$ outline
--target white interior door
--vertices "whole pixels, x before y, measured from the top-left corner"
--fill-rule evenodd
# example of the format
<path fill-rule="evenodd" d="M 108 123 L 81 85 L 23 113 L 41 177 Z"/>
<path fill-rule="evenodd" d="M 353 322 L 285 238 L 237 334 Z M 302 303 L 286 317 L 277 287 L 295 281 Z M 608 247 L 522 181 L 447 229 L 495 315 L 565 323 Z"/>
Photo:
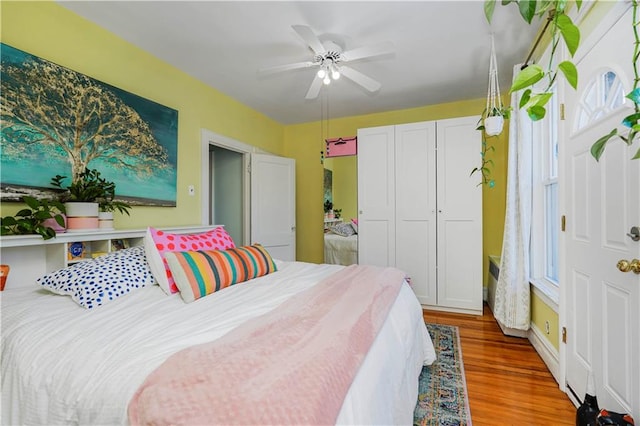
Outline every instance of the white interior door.
<path fill-rule="evenodd" d="M 483 268 L 482 249 L 482 188 L 479 174 L 469 175 L 469 171 L 477 165 L 481 144 L 480 132 L 476 130 L 479 117 L 465 117 L 437 121 L 437 202 L 438 218 L 437 253 L 438 275 L 438 306 L 474 311 L 478 313 L 482 312 L 482 272 Z"/>
<path fill-rule="evenodd" d="M 394 126 L 358 129 L 358 153 L 357 158 L 358 174 L 358 263 L 381 266 L 395 266 L 395 207 Z"/>
<path fill-rule="evenodd" d="M 396 212 L 396 266 L 407 273 L 411 280 L 411 285 L 421 304 L 433 305 L 437 303 L 436 292 L 436 144 L 436 124 L 432 121 L 399 125 L 395 126 Z"/>
<path fill-rule="evenodd" d="M 566 383 L 580 399 L 584 396 L 589 370 L 594 374 L 597 398 L 600 406 L 615 411 L 632 413 L 636 419 L 640 418 L 640 275 L 619 271 L 616 266 L 619 260 L 640 259 L 640 242 L 633 241 L 627 234 L 632 226 L 640 226 L 640 160 L 630 160 L 638 146 L 628 147 L 620 141 L 610 142 L 598 164 L 590 154 L 590 146 L 600 137 L 619 125 L 622 118 L 630 113 L 628 106 L 619 106 L 632 86 L 631 54 L 633 49 L 630 11 L 603 35 L 599 34 L 594 46 L 577 63 L 580 75 L 579 90 L 566 89 L 565 155 L 561 163 L 565 169 L 565 181 L 561 189 L 566 211 L 565 251 L 562 285 L 566 285 L 565 321 L 567 330 L 566 363 Z"/>
<path fill-rule="evenodd" d="M 296 234 L 295 197 L 295 160 L 289 158 L 253 153 L 251 157 L 251 243 L 261 243 L 274 258 L 290 261 L 296 260 L 296 250 L 295 246 Z"/>

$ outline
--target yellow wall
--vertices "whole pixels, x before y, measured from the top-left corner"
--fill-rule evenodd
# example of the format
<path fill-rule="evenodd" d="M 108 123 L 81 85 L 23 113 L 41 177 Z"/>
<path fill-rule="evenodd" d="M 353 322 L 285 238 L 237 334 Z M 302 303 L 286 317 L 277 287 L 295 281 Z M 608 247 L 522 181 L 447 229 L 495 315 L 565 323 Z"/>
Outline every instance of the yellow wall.
<path fill-rule="evenodd" d="M 200 183 L 201 179 L 200 134 L 202 128 L 248 143 L 277 154 L 283 154 L 284 126 L 249 108 L 164 62 L 53 2 L 11 2 L 1 1 L 1 42 L 64 66 L 161 104 L 178 110 L 178 145 L 177 208 L 134 207 L 130 217 L 116 214 L 116 228 L 140 228 L 148 225 L 161 226 L 197 224 L 201 223 Z M 2 215 L 14 214 L 20 206 L 16 203 L 2 203 Z M 197 196 L 188 196 L 187 185 L 195 185 Z"/>
<path fill-rule="evenodd" d="M 531 322 L 537 327 L 553 346 L 557 350 L 559 350 L 559 318 L 557 313 L 533 292 L 531 292 Z M 549 321 L 549 334 L 545 334 L 545 322 Z"/>
<path fill-rule="evenodd" d="M 353 218 L 357 218 L 357 156 L 346 156 L 344 157 L 338 157 L 333 159 L 334 163 L 334 207 L 342 210 L 342 216 L 346 222 Z"/>
<path fill-rule="evenodd" d="M 322 198 L 323 186 L 323 170 L 319 153 L 322 148 L 322 138 L 356 135 L 358 128 L 407 123 L 474 115 L 479 115 L 484 107 L 486 99 L 478 99 L 409 109 L 330 120 L 330 133 L 321 135 L 319 130 L 324 127 L 318 122 L 287 126 L 285 130 L 285 155 L 296 159 L 297 172 L 299 177 L 304 169 L 304 179 L 297 179 L 297 254 L 299 260 L 311 262 L 321 262 L 323 258 Z M 483 259 L 488 259 L 489 254 L 500 255 L 501 251 L 504 216 L 506 182 L 506 131 L 499 137 L 490 139 L 489 144 L 494 146 L 496 151 L 489 156 L 496 162 L 492 176 L 496 182 L 495 188 L 483 187 Z M 484 277 L 488 276 L 488 261 L 484 261 Z M 337 161 L 333 161 L 332 166 L 335 178 Z M 310 210 L 308 206 L 318 206 L 318 210 Z M 351 166 L 355 166 L 355 157 L 353 157 Z M 353 181 L 351 190 L 356 187 Z M 340 208 L 339 202 L 333 202 Z"/>
<path fill-rule="evenodd" d="M 333 189 L 333 199 L 334 209 L 340 209 L 342 218 L 346 221 L 357 216 L 357 156 L 345 156 L 343 157 L 326 158 L 324 161 L 324 168 L 332 171 Z"/>

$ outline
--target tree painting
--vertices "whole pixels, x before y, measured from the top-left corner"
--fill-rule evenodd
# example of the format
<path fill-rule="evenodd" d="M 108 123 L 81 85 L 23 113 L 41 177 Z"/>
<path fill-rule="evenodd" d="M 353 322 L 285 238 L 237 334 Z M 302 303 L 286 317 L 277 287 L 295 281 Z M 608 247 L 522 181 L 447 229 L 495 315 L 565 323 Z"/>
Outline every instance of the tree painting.
<path fill-rule="evenodd" d="M 49 187 L 49 179 L 58 173 L 74 180 L 87 168 L 100 170 L 106 177 L 115 182 L 118 196 L 136 204 L 159 205 L 175 205 L 177 130 L 177 111 L 121 90 L 71 70 L 2 44 L 0 95 L 2 106 L 0 113 L 2 150 L 1 154 L 2 200 L 16 199 L 25 194 L 33 194 L 32 189 Z"/>

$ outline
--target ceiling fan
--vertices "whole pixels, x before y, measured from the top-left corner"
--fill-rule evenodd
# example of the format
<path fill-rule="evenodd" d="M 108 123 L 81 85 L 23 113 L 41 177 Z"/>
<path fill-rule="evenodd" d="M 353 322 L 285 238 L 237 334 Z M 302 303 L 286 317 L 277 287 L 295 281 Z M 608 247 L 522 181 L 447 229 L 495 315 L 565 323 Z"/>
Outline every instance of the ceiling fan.
<path fill-rule="evenodd" d="M 293 30 L 304 40 L 315 55 L 312 60 L 264 68 L 258 71 L 263 74 L 285 71 L 303 68 L 318 68 L 305 97 L 307 99 L 316 99 L 323 84 L 327 85 L 343 76 L 371 92 L 377 92 L 381 86 L 379 82 L 345 64 L 346 63 L 386 54 L 392 53 L 392 44 L 388 42 L 373 46 L 367 46 L 345 51 L 336 42 L 330 41 L 321 42 L 314 32 L 307 26 L 301 25 L 292 25 Z"/>

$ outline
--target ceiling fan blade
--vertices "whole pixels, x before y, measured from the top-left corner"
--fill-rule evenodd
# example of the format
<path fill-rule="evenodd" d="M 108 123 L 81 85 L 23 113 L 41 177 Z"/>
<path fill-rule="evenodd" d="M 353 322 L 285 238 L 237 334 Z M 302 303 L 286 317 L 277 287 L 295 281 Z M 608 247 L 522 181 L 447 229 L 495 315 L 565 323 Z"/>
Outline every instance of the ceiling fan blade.
<path fill-rule="evenodd" d="M 316 55 L 322 55 L 327 52 L 319 39 L 316 35 L 309 27 L 302 25 L 293 25 L 292 27 L 298 34 L 308 45 L 312 49 Z"/>
<path fill-rule="evenodd" d="M 390 42 L 385 42 L 380 44 L 371 46 L 366 46 L 354 49 L 344 52 L 340 56 L 341 61 L 353 61 L 370 57 L 393 53 L 393 44 Z"/>
<path fill-rule="evenodd" d="M 285 71 L 297 69 L 312 67 L 315 63 L 311 61 L 303 61 L 305 62 L 300 62 L 275 66 L 263 68 L 258 71 L 261 74 L 268 74 Z"/>
<path fill-rule="evenodd" d="M 370 92 L 375 92 L 379 90 L 381 86 L 381 84 L 375 80 L 350 67 L 346 66 L 341 66 L 338 71 L 345 77 L 360 85 Z"/>
<path fill-rule="evenodd" d="M 314 78 L 311 84 L 305 97 L 305 99 L 309 99 L 309 100 L 317 98 L 319 94 L 321 87 L 323 83 L 322 79 L 321 79 L 314 75 Z"/>

